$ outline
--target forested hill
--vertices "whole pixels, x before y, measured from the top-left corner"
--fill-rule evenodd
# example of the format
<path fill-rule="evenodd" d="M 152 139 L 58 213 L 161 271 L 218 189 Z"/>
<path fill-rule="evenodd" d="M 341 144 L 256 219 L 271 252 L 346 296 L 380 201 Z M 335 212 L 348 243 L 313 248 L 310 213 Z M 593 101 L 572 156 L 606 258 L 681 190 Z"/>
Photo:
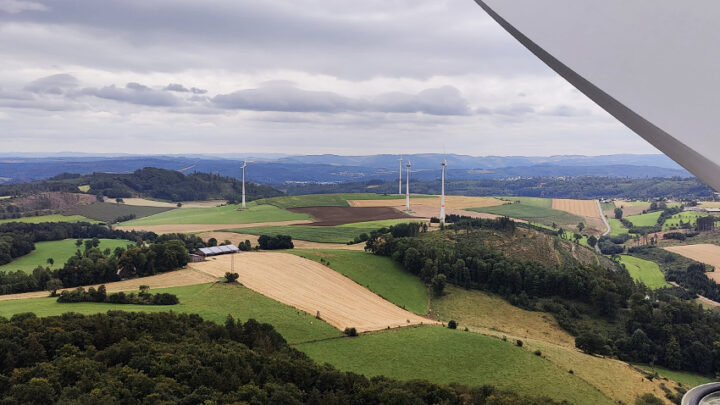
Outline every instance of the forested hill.
<path fill-rule="evenodd" d="M 125 198 L 137 196 L 174 201 L 189 201 L 213 199 L 239 200 L 242 192 L 242 181 L 233 178 L 204 173 L 194 173 L 187 175 L 177 171 L 147 167 L 128 174 L 96 173 L 85 175 L 64 173 L 49 179 L 40 181 L 0 186 L 0 195 L 21 195 L 47 191 L 58 191 L 77 192 L 83 190 L 83 186 L 89 186 L 88 193 L 113 198 Z M 281 196 L 282 192 L 270 186 L 246 182 L 247 201 L 262 198 Z"/>

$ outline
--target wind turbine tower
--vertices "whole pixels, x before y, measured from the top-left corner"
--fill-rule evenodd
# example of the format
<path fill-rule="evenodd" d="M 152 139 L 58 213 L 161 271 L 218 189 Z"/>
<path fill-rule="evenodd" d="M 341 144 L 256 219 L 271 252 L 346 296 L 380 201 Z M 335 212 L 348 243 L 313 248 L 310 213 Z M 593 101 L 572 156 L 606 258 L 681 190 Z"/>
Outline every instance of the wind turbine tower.
<path fill-rule="evenodd" d="M 245 170 L 247 166 L 247 162 L 245 161 L 244 160 L 242 167 L 241 165 L 242 171 L 242 201 L 241 205 L 242 209 L 246 209 L 246 201 L 245 180 Z"/>
<path fill-rule="evenodd" d="M 399 189 L 398 194 L 401 195 L 402 193 L 402 161 L 403 163 L 402 154 L 398 160 L 399 162 Z"/>
<path fill-rule="evenodd" d="M 407 170 L 406 175 L 406 211 L 410 212 L 410 199 L 409 188 L 410 176 L 411 164 L 409 160 L 406 166 Z"/>
<path fill-rule="evenodd" d="M 445 174 L 447 163 L 446 159 L 444 158 L 441 165 L 442 169 L 441 178 L 441 195 L 440 218 L 440 223 L 443 224 L 445 223 L 445 190 L 444 186 Z"/>

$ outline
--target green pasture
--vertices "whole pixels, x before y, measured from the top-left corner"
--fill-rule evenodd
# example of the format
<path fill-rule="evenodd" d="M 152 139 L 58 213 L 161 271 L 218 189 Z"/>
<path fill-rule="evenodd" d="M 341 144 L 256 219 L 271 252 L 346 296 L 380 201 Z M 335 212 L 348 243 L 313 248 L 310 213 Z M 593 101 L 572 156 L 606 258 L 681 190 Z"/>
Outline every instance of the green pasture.
<path fill-rule="evenodd" d="M 355 193 L 342 193 L 338 194 L 316 194 L 292 196 L 273 197 L 271 198 L 256 200 L 256 204 L 269 204 L 282 209 L 321 206 L 349 206 L 347 200 L 375 200 L 398 199 L 404 199 L 406 195 L 396 194 Z M 411 198 L 427 198 L 435 196 L 413 194 Z"/>
<path fill-rule="evenodd" d="M 384 376 L 405 380 L 423 379 L 440 384 L 458 383 L 473 386 L 491 385 L 523 394 L 535 396 L 547 396 L 559 401 L 564 400 L 578 404 L 612 404 L 612 401 L 586 382 L 543 358 L 517 347 L 513 343 L 473 333 L 433 326 L 403 328 L 362 335 L 358 337 L 337 339 L 300 344 L 296 347 L 318 362 L 331 364 L 340 369 L 370 376 Z"/>
<path fill-rule="evenodd" d="M 311 220 L 309 216 L 305 214 L 295 213 L 266 204 L 259 204 L 249 203 L 246 210 L 240 210 L 238 205 L 228 205 L 219 207 L 203 208 L 189 208 L 175 209 L 147 217 L 125 222 L 121 224 L 129 226 L 182 224 L 238 224 L 300 220 Z"/>
<path fill-rule="evenodd" d="M 681 223 L 687 223 L 691 226 L 695 226 L 699 217 L 703 217 L 709 214 L 705 213 L 690 211 L 685 211 L 674 215 L 666 219 L 663 225 L 663 230 L 667 230 L 675 228 L 681 228 Z"/>
<path fill-rule="evenodd" d="M 320 262 L 321 258 L 325 260 L 328 266 L 389 301 L 412 312 L 423 315 L 427 313 L 428 305 L 428 292 L 426 287 L 420 279 L 406 271 L 398 264 L 389 258 L 358 251 L 326 250 L 291 250 L 287 252 Z"/>
<path fill-rule="evenodd" d="M 646 286 L 652 289 L 656 289 L 670 286 L 670 284 L 666 282 L 664 275 L 657 264 L 651 261 L 627 255 L 620 255 L 620 263 L 623 264 L 631 276 L 634 280 L 643 282 Z"/>
<path fill-rule="evenodd" d="M 623 234 L 628 233 L 628 229 L 617 219 L 608 217 L 607 220 L 611 228 L 611 233 L 610 231 L 609 236 L 617 236 Z"/>
<path fill-rule="evenodd" d="M 99 222 L 88 218 L 84 217 L 80 215 L 67 215 L 53 214 L 51 215 L 33 216 L 10 219 L 6 219 L 0 220 L 0 224 L 4 223 L 13 222 L 33 223 L 56 222 L 69 222 L 73 223 L 78 222 L 86 222 L 95 223 Z"/>
<path fill-rule="evenodd" d="M 650 201 L 644 200 L 635 200 L 633 201 L 623 201 L 622 203 L 618 203 L 621 205 L 626 206 L 624 205 L 633 206 L 644 206 L 649 205 L 652 203 Z"/>
<path fill-rule="evenodd" d="M 666 368 L 656 366 L 652 366 L 644 364 L 635 364 L 634 366 L 651 373 L 656 373 L 661 377 L 683 384 L 686 388 L 691 388 L 699 385 L 716 381 L 716 379 L 704 376 L 699 374 L 688 372 L 671 370 Z"/>
<path fill-rule="evenodd" d="M 526 197 L 504 196 L 495 197 L 495 198 L 512 203 L 515 203 L 519 201 L 518 203 L 526 206 L 530 206 L 546 208 L 552 208 L 552 199 L 547 198 L 535 197 Z"/>
<path fill-rule="evenodd" d="M 230 313 L 235 319 L 245 320 L 252 318 L 260 322 L 270 323 L 291 343 L 295 343 L 340 336 L 340 331 L 313 316 L 275 301 L 238 284 L 231 285 L 218 283 L 159 289 L 151 289 L 153 293 L 165 292 L 176 294 L 181 304 L 168 306 L 138 305 L 126 305 L 102 303 L 57 303 L 55 298 L 43 298 L 3 301 L 0 305 L 0 316 L 8 318 L 16 313 L 33 312 L 39 316 L 48 316 L 57 315 L 67 312 L 74 312 L 86 314 L 101 313 L 113 310 L 152 312 L 169 311 L 198 314 L 205 319 L 222 324 Z"/>
<path fill-rule="evenodd" d="M 635 226 L 641 227 L 648 226 L 655 226 L 659 217 L 663 211 L 655 211 L 644 214 L 630 216 L 624 217 L 629 221 Z"/>
<path fill-rule="evenodd" d="M 268 226 L 228 229 L 226 231 L 243 234 L 260 235 L 269 235 L 269 236 L 281 234 L 291 236 L 293 239 L 313 242 L 334 243 L 345 243 L 353 241 L 355 237 L 363 233 L 368 233 L 379 228 L 360 228 L 350 227 L 328 226 L 288 225 L 290 226 Z"/>
<path fill-rule="evenodd" d="M 617 207 L 616 206 L 614 202 L 610 202 L 606 203 L 601 203 L 601 207 L 603 211 L 613 210 Z"/>
<path fill-rule="evenodd" d="M 21 270 L 30 274 L 37 266 L 47 266 L 54 268 L 62 268 L 69 258 L 73 256 L 78 249 L 84 250 L 84 246 L 76 247 L 76 239 L 64 239 L 66 240 L 55 241 L 39 242 L 35 243 L 35 250 L 28 254 L 0 267 L 0 270 L 8 270 L 10 271 Z M 129 244 L 135 244 L 131 241 L 118 239 L 100 239 L 99 249 L 103 250 L 107 248 L 113 250 L 117 247 L 125 247 Z M 54 265 L 50 266 L 47 262 L 48 257 L 54 259 Z"/>
<path fill-rule="evenodd" d="M 538 205 L 531 205 L 521 202 L 496 206 L 468 209 L 471 211 L 498 215 L 527 220 L 549 226 L 554 223 L 559 226 L 569 230 L 580 222 L 583 222 L 583 218 L 566 212 Z"/>

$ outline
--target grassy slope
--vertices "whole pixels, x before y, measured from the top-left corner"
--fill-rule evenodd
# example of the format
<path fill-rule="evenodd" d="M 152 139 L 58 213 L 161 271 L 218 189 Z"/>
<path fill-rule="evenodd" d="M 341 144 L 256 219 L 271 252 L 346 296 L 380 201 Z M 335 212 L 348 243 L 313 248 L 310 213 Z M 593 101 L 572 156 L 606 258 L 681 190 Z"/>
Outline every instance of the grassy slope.
<path fill-rule="evenodd" d="M 0 316 L 9 317 L 16 313 L 33 312 L 40 316 L 58 315 L 65 312 L 92 313 L 105 312 L 109 310 L 141 311 L 148 312 L 173 311 L 183 313 L 195 313 L 207 320 L 223 323 L 229 313 L 237 319 L 245 320 L 253 318 L 261 322 L 270 323 L 291 343 L 295 343 L 339 336 L 340 332 L 328 324 L 317 319 L 313 316 L 284 305 L 240 285 L 214 284 L 203 284 L 191 286 L 162 289 L 153 289 L 152 292 L 166 292 L 178 295 L 181 304 L 170 306 L 143 306 L 94 303 L 58 304 L 55 298 L 44 298 L 24 300 L 3 301 L 0 307 Z"/>
<path fill-rule="evenodd" d="M 657 221 L 662 211 L 655 211 L 655 212 L 625 217 L 629 221 L 635 226 L 653 226 L 657 224 Z"/>
<path fill-rule="evenodd" d="M 269 204 L 281 208 L 294 208 L 320 206 L 349 206 L 346 200 L 370 200 L 399 199 L 404 198 L 404 195 L 390 194 L 386 195 L 382 194 L 368 193 L 347 193 L 343 194 L 317 194 L 293 196 L 276 197 L 254 201 L 259 204 Z M 420 198 L 425 197 L 413 195 L 412 198 Z"/>
<path fill-rule="evenodd" d="M 276 207 L 271 205 L 259 205 L 250 203 L 246 210 L 238 210 L 238 205 L 228 205 L 220 207 L 206 208 L 190 208 L 176 209 L 147 217 L 126 222 L 121 224 L 130 226 L 145 225 L 188 224 L 240 224 L 260 222 L 271 222 L 297 220 L 308 220 L 311 218 L 304 214 L 293 213 Z"/>
<path fill-rule="evenodd" d="M 682 384 L 689 388 L 699 385 L 716 381 L 716 379 L 708 377 L 695 373 L 671 370 L 666 368 L 641 364 L 637 364 L 636 367 L 652 373 L 656 372 L 661 377 L 669 379 Z"/>
<path fill-rule="evenodd" d="M 35 216 L 18 218 L 14 219 L 8 219 L 0 220 L 0 224 L 4 223 L 13 222 L 33 223 L 54 222 L 87 222 L 94 223 L 98 222 L 82 216 L 78 215 L 69 215 L 69 216 L 57 214 L 53 214 L 51 215 Z"/>
<path fill-rule="evenodd" d="M 583 221 L 583 218 L 558 210 L 536 205 L 531 205 L 523 203 L 515 203 L 497 206 L 478 208 L 473 208 L 468 210 L 479 212 L 507 216 L 512 218 L 516 218 L 528 220 L 546 225 L 556 224 L 563 227 L 574 226 Z"/>
<path fill-rule="evenodd" d="M 622 234 L 628 233 L 628 229 L 618 220 L 614 218 L 607 218 L 608 222 L 610 225 L 611 229 L 610 236 L 616 236 Z"/>
<path fill-rule="evenodd" d="M 345 338 L 298 345 L 297 348 L 319 362 L 327 362 L 341 369 L 372 376 L 383 375 L 404 380 L 423 379 L 442 384 L 454 382 L 470 385 L 480 385 L 489 384 L 517 392 L 536 396 L 545 395 L 558 400 L 566 400 L 579 404 L 611 404 L 612 401 L 581 379 L 570 374 L 544 359 L 515 346 L 511 343 L 473 333 L 432 326 L 404 328 L 363 335 L 356 338 Z"/>
<path fill-rule="evenodd" d="M 417 314 L 427 314 L 428 297 L 427 289 L 419 278 L 407 272 L 390 258 L 373 255 L 369 253 L 354 251 L 320 250 L 294 250 L 289 252 L 318 262 L 322 257 L 329 262 L 329 267 L 350 278 L 391 302 Z"/>
<path fill-rule="evenodd" d="M 89 191 L 90 189 L 90 185 L 80 185 L 79 187 L 78 185 L 78 190 L 85 193 Z"/>
<path fill-rule="evenodd" d="M 47 258 L 54 258 L 54 264 L 51 268 L 62 268 L 69 258 L 74 255 L 78 247 L 75 245 L 76 239 L 66 239 L 66 240 L 43 242 L 35 243 L 36 249 L 27 255 L 21 257 L 6 265 L 0 266 L 0 270 L 21 270 L 30 273 L 38 266 L 47 266 Z M 109 248 L 112 250 L 118 247 L 125 247 L 134 242 L 120 239 L 100 239 L 99 249 Z"/>
<path fill-rule="evenodd" d="M 278 234 L 289 235 L 294 239 L 314 242 L 335 243 L 346 243 L 355 239 L 354 238 L 362 233 L 367 233 L 379 228 L 363 228 L 343 227 L 321 226 L 290 225 L 292 226 L 275 226 L 228 229 L 226 231 L 234 232 L 243 234 L 260 235 L 276 235 Z"/>
<path fill-rule="evenodd" d="M 648 288 L 655 289 L 670 286 L 670 284 L 666 282 L 664 275 L 657 264 L 653 262 L 635 257 L 626 255 L 620 255 L 620 263 L 624 264 L 633 279 L 637 281 L 642 281 Z"/>
<path fill-rule="evenodd" d="M 161 213 L 172 209 L 173 208 L 140 206 L 135 206 L 113 203 L 98 203 L 91 204 L 74 207 L 67 212 L 70 213 L 80 215 L 103 222 L 111 222 L 122 216 L 135 215 L 136 218 L 141 218 Z"/>

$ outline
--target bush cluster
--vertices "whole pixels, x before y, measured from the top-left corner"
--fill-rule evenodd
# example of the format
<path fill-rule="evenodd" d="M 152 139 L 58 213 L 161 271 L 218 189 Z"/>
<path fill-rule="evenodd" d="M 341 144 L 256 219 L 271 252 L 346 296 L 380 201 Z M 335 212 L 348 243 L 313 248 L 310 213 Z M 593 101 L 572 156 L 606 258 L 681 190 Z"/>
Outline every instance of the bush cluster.
<path fill-rule="evenodd" d="M 122 292 L 107 294 L 105 285 L 101 285 L 97 289 L 90 287 L 86 292 L 84 288 L 79 287 L 74 290 L 68 290 L 62 291 L 58 297 L 57 302 L 62 303 L 97 302 L 102 302 L 116 304 L 155 305 L 174 305 L 179 303 L 178 299 L 175 295 L 167 293 L 162 293 L 152 294 L 148 292 L 149 288 L 145 286 L 140 286 L 140 291 L 136 294 L 134 293 L 126 294 Z"/>

